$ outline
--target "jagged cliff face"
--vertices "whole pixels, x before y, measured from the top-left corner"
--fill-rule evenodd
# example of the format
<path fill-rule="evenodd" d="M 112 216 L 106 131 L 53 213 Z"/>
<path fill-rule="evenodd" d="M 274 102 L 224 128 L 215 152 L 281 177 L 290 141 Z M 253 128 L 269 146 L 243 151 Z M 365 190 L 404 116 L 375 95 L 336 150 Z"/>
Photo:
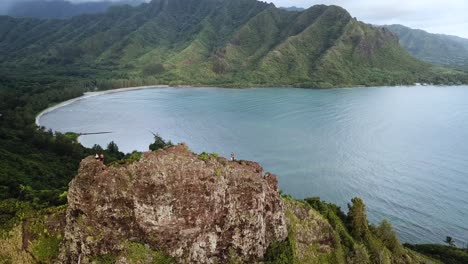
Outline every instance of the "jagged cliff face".
<path fill-rule="evenodd" d="M 71 182 L 68 197 L 69 204 L 66 219 L 67 224 L 60 252 L 60 261 L 66 263 L 88 263 L 97 257 L 109 254 L 118 255 L 125 247 L 125 243 L 132 242 L 141 243 L 152 249 L 158 249 L 184 263 L 218 263 L 234 257 L 247 262 L 261 260 L 267 248 L 274 241 L 283 240 L 288 236 L 282 202 L 279 195 L 276 177 L 270 174 L 263 175 L 262 168 L 255 162 L 232 162 L 212 156 L 201 157 L 191 153 L 184 144 L 167 149 L 145 154 L 140 161 L 129 165 L 117 167 L 108 167 L 90 157 L 83 160 L 77 177 Z M 123 256 L 119 261 L 123 263 L 129 262 Z"/>

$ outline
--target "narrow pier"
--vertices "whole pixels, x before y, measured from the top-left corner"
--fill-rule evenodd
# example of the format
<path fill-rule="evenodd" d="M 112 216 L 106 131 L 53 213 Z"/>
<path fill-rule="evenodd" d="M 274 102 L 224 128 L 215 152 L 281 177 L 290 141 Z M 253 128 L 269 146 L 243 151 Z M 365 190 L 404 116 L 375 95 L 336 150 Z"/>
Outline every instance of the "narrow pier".
<path fill-rule="evenodd" d="M 109 134 L 114 133 L 112 132 L 95 132 L 93 133 L 76 133 L 80 136 L 93 135 Z"/>

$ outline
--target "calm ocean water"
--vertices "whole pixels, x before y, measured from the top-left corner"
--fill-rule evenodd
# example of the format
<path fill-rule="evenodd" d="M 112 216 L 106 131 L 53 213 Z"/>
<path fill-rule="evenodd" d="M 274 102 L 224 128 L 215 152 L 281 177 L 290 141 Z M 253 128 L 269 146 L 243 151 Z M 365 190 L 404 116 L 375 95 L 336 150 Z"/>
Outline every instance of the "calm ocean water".
<path fill-rule="evenodd" d="M 316 90 L 281 88 L 235 89 L 199 88 L 160 88 L 102 95 L 81 100 L 44 115 L 40 121 L 42 125 L 57 131 L 88 132 L 113 131 L 113 134 L 81 137 L 81 142 L 88 147 L 97 144 L 105 145 L 113 139 L 123 151 L 146 150 L 152 139 L 151 130 L 174 142 L 186 142 L 194 152 L 216 152 L 227 157 L 233 151 L 238 158 L 258 161 L 267 170 L 278 175 L 281 189 L 297 198 L 317 196 L 346 208 L 346 204 L 352 197 L 359 196 L 365 200 L 371 222 L 389 219 L 395 227 L 403 241 L 416 243 L 429 242 L 442 243 L 446 236 L 451 236 L 461 242 L 468 242 L 468 87 L 381 87 L 371 88 Z"/>

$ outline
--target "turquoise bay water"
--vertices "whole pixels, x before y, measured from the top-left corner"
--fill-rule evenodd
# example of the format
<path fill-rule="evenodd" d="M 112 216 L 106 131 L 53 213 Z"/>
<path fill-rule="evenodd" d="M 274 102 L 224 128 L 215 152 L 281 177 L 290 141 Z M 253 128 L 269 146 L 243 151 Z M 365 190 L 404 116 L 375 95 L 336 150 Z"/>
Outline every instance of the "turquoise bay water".
<path fill-rule="evenodd" d="M 468 87 L 381 87 L 371 88 L 316 90 L 281 88 L 235 89 L 201 88 L 164 88 L 109 94 L 82 99 L 45 115 L 40 120 L 42 125 L 57 131 L 90 132 L 113 131 L 113 134 L 81 137 L 81 142 L 88 147 L 97 144 L 105 145 L 113 139 L 123 151 L 146 150 L 152 139 L 151 130 L 174 142 L 186 142 L 194 152 L 216 152 L 227 157 L 233 151 L 239 159 L 256 160 L 268 171 L 278 175 L 281 189 L 297 198 L 316 196 L 344 207 L 352 197 L 359 196 L 365 200 L 370 220 L 375 223 L 385 218 L 391 221 L 403 241 L 418 243 L 427 242 L 442 243 L 446 236 L 452 236 L 460 242 L 468 242 Z"/>

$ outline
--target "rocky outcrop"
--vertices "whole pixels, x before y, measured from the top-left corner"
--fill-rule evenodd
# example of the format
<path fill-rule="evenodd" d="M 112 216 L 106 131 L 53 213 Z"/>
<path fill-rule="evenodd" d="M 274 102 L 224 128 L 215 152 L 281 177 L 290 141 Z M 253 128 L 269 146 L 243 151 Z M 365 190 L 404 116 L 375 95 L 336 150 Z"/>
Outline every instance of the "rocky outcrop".
<path fill-rule="evenodd" d="M 267 248 L 273 241 L 286 239 L 287 235 L 286 223 L 276 177 L 268 173 L 264 175 L 262 167 L 253 162 L 232 162 L 214 155 L 194 155 L 184 144 L 158 151 L 145 153 L 140 161 L 128 165 L 108 167 L 90 157 L 83 160 L 77 176 L 70 184 L 65 234 L 60 251 L 60 263 L 89 263 L 100 256 L 109 255 L 117 256 L 125 249 L 125 243 L 136 242 L 141 243 L 154 250 L 160 250 L 182 263 L 223 263 L 234 257 L 243 261 L 251 262 L 261 260 Z M 125 258 L 117 261 L 125 263 Z"/>
<path fill-rule="evenodd" d="M 292 249 L 293 261 L 290 263 L 340 263 L 340 261 L 333 259 L 333 253 L 336 252 L 340 245 L 339 239 L 333 228 L 325 218 L 318 212 L 305 202 L 295 200 L 288 198 L 283 199 L 287 225 L 289 232 L 289 240 L 292 241 Z M 325 261 L 326 258 L 330 261 Z"/>

